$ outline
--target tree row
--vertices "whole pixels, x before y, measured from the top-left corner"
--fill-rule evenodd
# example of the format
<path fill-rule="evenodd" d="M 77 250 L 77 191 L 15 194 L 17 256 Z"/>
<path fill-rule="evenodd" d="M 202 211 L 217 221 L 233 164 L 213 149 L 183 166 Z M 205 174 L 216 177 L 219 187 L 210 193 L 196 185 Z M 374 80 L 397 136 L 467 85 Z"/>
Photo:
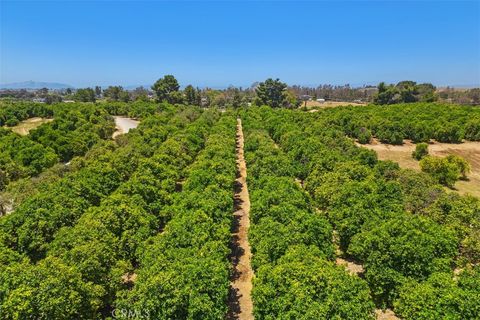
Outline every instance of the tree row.
<path fill-rule="evenodd" d="M 480 292 L 478 263 L 480 238 L 478 233 L 480 208 L 480 201 L 472 197 L 446 193 L 442 187 L 427 174 L 400 169 L 397 163 L 378 161 L 375 152 L 356 147 L 350 139 L 346 138 L 343 129 L 328 119 L 304 113 L 264 108 L 257 111 L 269 132 L 282 149 L 288 153 L 300 169 L 298 175 L 304 182 L 305 188 L 313 198 L 314 205 L 326 215 L 340 237 L 340 246 L 350 257 L 362 263 L 365 269 L 364 278 L 368 283 L 373 300 L 378 307 L 394 307 L 396 314 L 406 319 L 426 319 L 447 317 L 452 319 L 479 318 L 480 310 L 472 301 L 461 297 L 478 297 Z M 446 294 L 448 288 L 455 291 L 455 295 Z M 453 268 L 458 268 L 458 276 L 454 275 Z"/>
<path fill-rule="evenodd" d="M 251 225 L 249 233 L 249 239 L 252 249 L 255 277 L 253 285 L 254 312 L 256 319 L 373 319 L 373 311 L 374 305 L 366 282 L 347 273 L 343 267 L 335 266 L 333 261 L 334 251 L 332 240 L 332 226 L 324 214 L 317 213 L 309 196 L 294 179 L 298 176 L 298 168 L 291 157 L 278 148 L 268 134 L 261 114 L 252 109 L 243 114 L 246 134 L 246 159 L 248 166 L 248 180 L 251 203 Z"/>

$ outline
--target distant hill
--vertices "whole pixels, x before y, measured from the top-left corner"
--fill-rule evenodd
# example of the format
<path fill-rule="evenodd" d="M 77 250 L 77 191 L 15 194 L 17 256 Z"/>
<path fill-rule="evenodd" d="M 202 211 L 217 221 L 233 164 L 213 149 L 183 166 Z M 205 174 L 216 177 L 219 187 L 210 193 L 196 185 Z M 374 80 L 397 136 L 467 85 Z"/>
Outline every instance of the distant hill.
<path fill-rule="evenodd" d="M 0 84 L 0 89 L 39 89 L 43 88 L 54 89 L 61 89 L 74 88 L 73 86 L 66 84 L 58 83 L 46 82 L 27 81 L 23 82 L 13 83 L 4 84 Z"/>

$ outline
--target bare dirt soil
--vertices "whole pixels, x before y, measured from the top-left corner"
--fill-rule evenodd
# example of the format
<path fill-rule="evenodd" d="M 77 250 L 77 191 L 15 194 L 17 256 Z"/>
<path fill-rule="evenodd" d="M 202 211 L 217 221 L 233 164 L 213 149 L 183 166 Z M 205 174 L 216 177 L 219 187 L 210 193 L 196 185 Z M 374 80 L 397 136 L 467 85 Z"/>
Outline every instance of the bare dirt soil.
<path fill-rule="evenodd" d="M 362 265 L 354 262 L 354 261 L 340 257 L 336 257 L 336 264 L 340 266 L 344 266 L 350 274 L 359 276 L 364 273 L 364 269 Z"/>
<path fill-rule="evenodd" d="M 343 101 L 326 101 L 322 103 L 321 102 L 313 101 L 307 101 L 307 105 L 306 103 L 307 108 L 311 109 L 313 109 L 309 111 L 313 112 L 317 110 L 317 109 L 328 108 L 336 107 L 341 106 L 350 106 L 348 105 L 355 106 L 364 106 L 368 104 L 364 103 L 360 103 Z M 305 107 L 305 103 L 302 103 L 301 107 Z"/>
<path fill-rule="evenodd" d="M 248 238 L 250 203 L 246 179 L 247 175 L 246 164 L 244 157 L 244 140 L 241 120 L 237 119 L 237 178 L 235 182 L 235 205 L 234 220 L 232 228 L 232 239 L 231 246 L 232 250 L 231 259 L 234 271 L 231 277 L 231 284 L 229 296 L 229 311 L 227 315 L 227 319 L 253 319 L 253 305 L 251 297 L 253 272 L 251 265 L 251 251 Z"/>
<path fill-rule="evenodd" d="M 47 123 L 53 121 L 53 119 L 42 118 L 38 117 L 34 117 L 23 121 L 21 122 L 16 126 L 10 128 L 12 131 L 20 135 L 25 136 L 29 134 L 29 131 L 34 129 L 45 123 Z"/>
<path fill-rule="evenodd" d="M 342 250 L 339 245 L 339 240 L 340 242 L 339 236 L 336 230 L 333 231 L 332 239 L 335 249 L 336 260 L 335 261 L 336 265 L 341 266 L 343 266 L 350 274 L 358 276 L 362 276 L 364 272 L 364 270 L 363 265 L 360 264 L 347 257 Z"/>
<path fill-rule="evenodd" d="M 475 142 L 467 141 L 459 144 L 453 144 L 434 142 L 429 145 L 429 154 L 435 156 L 443 157 L 452 154 L 460 156 L 467 160 L 470 164 L 472 169 L 467 181 L 457 181 L 455 187 L 460 194 L 470 194 L 480 198 L 480 142 Z M 371 144 L 362 145 L 356 144 L 368 148 L 377 152 L 379 159 L 384 160 L 391 160 L 399 163 L 400 167 L 420 171 L 419 162 L 413 159 L 411 155 L 415 148 L 415 144 L 408 140 L 405 140 L 403 145 L 395 145 L 381 144 L 378 140 L 374 139 Z"/>
<path fill-rule="evenodd" d="M 114 116 L 114 119 L 116 127 L 116 131 L 113 133 L 112 138 L 114 138 L 119 135 L 123 134 L 128 133 L 130 129 L 132 129 L 137 128 L 137 127 L 140 122 L 137 120 L 130 118 L 118 116 Z"/>
<path fill-rule="evenodd" d="M 397 317 L 391 309 L 381 310 L 383 309 L 376 309 L 375 311 L 376 319 L 379 320 L 398 320 L 401 319 Z"/>

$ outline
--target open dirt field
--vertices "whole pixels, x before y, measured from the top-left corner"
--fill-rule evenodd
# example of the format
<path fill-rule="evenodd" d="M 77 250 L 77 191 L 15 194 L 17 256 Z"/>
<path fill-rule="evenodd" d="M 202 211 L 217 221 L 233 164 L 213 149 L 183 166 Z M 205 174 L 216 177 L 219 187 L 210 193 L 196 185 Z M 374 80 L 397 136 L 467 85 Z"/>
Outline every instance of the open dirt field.
<path fill-rule="evenodd" d="M 364 106 L 368 104 L 364 103 L 347 102 L 343 101 L 326 101 L 322 103 L 315 101 L 307 101 L 307 108 L 316 108 L 314 109 L 323 108 L 328 108 L 342 106 L 349 106 L 347 105 L 356 106 Z M 304 106 L 304 102 L 301 106 L 302 107 Z"/>
<path fill-rule="evenodd" d="M 23 121 L 18 124 L 17 126 L 11 127 L 11 130 L 23 136 L 28 135 L 30 130 L 32 130 L 36 128 L 45 123 L 47 123 L 53 121 L 53 119 L 42 118 L 38 117 L 34 117 Z"/>
<path fill-rule="evenodd" d="M 455 154 L 464 158 L 470 163 L 472 170 L 468 177 L 469 181 L 457 181 L 455 187 L 460 194 L 470 194 L 480 198 L 480 142 L 472 142 L 468 141 L 460 144 L 452 144 L 435 142 L 429 145 L 429 155 L 444 157 L 450 154 Z M 402 168 L 407 168 L 420 171 L 419 163 L 410 156 L 415 148 L 415 144 L 407 140 L 400 146 L 383 144 L 374 139 L 371 144 L 365 145 L 359 145 L 376 151 L 380 160 L 391 160 L 399 163 Z"/>
<path fill-rule="evenodd" d="M 130 118 L 119 116 L 114 116 L 115 125 L 117 130 L 113 133 L 112 138 L 114 138 L 119 135 L 127 133 L 132 129 L 137 128 L 140 122 L 137 120 Z"/>

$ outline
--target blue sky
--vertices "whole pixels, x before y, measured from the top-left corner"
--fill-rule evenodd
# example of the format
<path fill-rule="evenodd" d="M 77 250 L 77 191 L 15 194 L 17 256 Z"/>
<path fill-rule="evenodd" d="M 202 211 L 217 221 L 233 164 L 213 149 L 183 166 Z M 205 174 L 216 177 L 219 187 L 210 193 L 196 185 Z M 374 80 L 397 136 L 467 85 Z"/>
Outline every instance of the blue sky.
<path fill-rule="evenodd" d="M 189 83 L 199 86 L 248 86 L 255 81 L 261 81 L 269 77 L 277 77 L 290 84 L 314 85 L 323 83 L 360 85 L 376 83 L 380 81 L 395 82 L 407 79 L 439 85 L 480 85 L 480 1 L 442 1 L 368 1 L 311 1 L 307 2 L 269 1 L 256 2 L 212 1 L 173 2 L 165 1 L 37 1 L 33 2 L 0 0 L 0 83 L 18 82 L 30 80 L 67 83 L 76 86 L 149 84 L 165 74 L 174 74 L 183 86 Z"/>

